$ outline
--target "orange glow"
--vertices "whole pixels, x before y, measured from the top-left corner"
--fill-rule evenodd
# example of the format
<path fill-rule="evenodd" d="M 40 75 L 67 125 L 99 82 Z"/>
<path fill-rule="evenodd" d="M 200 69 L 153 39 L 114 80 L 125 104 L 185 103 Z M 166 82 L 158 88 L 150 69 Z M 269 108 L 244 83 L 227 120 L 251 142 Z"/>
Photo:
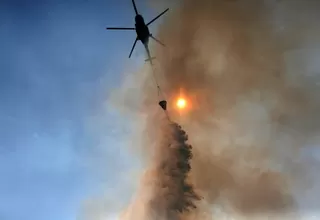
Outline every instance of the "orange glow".
<path fill-rule="evenodd" d="M 187 104 L 185 99 L 181 98 L 179 98 L 176 103 L 177 107 L 180 109 L 184 109 L 186 107 L 186 103 Z"/>

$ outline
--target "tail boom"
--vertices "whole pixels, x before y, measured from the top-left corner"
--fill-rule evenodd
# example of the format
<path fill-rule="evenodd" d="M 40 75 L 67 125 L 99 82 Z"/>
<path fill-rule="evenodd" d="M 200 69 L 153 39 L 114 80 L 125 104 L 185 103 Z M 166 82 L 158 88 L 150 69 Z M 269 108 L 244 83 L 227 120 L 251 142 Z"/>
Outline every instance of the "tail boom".
<path fill-rule="evenodd" d="M 155 59 L 157 58 L 155 57 L 151 57 L 147 59 L 145 59 L 145 62 L 151 61 L 150 62 Z"/>

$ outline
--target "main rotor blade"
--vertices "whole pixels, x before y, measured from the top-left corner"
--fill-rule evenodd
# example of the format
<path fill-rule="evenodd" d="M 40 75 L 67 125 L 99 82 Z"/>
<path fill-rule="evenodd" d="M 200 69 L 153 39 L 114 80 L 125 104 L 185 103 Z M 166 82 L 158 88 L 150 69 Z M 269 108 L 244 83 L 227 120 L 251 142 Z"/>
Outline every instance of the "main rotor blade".
<path fill-rule="evenodd" d="M 132 0 L 133 5 L 136 15 L 138 15 L 138 13 L 135 2 L 136 1 Z"/>
<path fill-rule="evenodd" d="M 135 30 L 135 28 L 131 28 L 119 27 L 108 27 L 105 29 L 110 30 Z"/>
<path fill-rule="evenodd" d="M 136 38 L 133 45 L 129 55 L 129 59 L 131 56 L 133 51 L 138 40 L 138 37 L 136 37 Z"/>
<path fill-rule="evenodd" d="M 155 38 L 151 33 L 150 36 L 150 37 L 158 43 L 164 47 L 165 47 L 165 44 L 164 44 L 159 40 Z"/>
<path fill-rule="evenodd" d="M 166 9 L 166 10 L 161 13 L 156 17 L 153 19 L 148 23 L 147 22 L 147 26 L 154 22 L 156 20 L 169 10 L 169 8 Z"/>

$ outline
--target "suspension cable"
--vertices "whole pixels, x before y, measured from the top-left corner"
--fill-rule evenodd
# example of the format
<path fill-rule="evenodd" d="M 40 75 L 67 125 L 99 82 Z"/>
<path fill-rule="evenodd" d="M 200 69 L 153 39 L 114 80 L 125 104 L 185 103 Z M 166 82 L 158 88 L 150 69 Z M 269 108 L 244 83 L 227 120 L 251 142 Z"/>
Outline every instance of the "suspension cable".
<path fill-rule="evenodd" d="M 162 91 L 157 78 L 156 76 L 156 72 L 153 65 L 152 60 L 152 59 L 148 46 L 146 46 L 147 55 L 149 59 L 149 61 L 151 65 L 150 65 L 152 70 L 152 74 L 154 79 L 154 82 L 157 88 L 158 96 L 159 100 L 160 99 L 160 95 L 162 95 L 162 96 L 165 100 L 166 98 L 163 92 L 164 91 Z"/>
<path fill-rule="evenodd" d="M 153 65 L 152 60 L 152 56 L 151 58 L 150 53 L 148 47 L 146 47 L 146 48 L 148 55 L 149 60 L 151 65 L 150 64 L 153 77 L 153 80 L 157 88 L 159 104 L 160 104 L 161 100 L 162 101 L 168 102 L 166 100 L 166 98 L 164 94 L 163 91 L 162 91 L 156 76 L 156 72 Z M 170 118 L 166 109 L 164 109 L 165 114 L 167 118 L 170 122 L 172 122 Z M 160 97 L 161 96 L 165 99 L 161 99 Z"/>

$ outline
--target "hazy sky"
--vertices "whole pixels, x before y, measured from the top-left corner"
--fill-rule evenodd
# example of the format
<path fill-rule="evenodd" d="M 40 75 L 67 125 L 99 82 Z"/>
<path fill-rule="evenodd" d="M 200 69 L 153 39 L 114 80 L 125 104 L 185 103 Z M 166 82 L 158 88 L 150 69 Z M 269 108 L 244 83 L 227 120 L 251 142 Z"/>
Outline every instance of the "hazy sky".
<path fill-rule="evenodd" d="M 0 209 L 0 220 L 71 220 L 76 219 L 83 201 L 95 194 L 117 192 L 111 188 L 121 184 L 119 172 L 131 168 L 135 163 L 126 153 L 124 147 L 128 126 L 106 107 L 108 92 L 119 85 L 123 70 L 141 61 L 143 54 L 142 46 L 138 43 L 131 62 L 127 59 L 135 36 L 134 32 L 107 32 L 105 26 L 134 26 L 134 12 L 130 0 L 82 0 L 78 1 L 72 0 L 1 0 L 0 5 L 0 34 L 1 38 L 0 69 Z M 153 18 L 145 1 L 136 0 L 138 7 L 145 14 L 147 20 Z"/>

